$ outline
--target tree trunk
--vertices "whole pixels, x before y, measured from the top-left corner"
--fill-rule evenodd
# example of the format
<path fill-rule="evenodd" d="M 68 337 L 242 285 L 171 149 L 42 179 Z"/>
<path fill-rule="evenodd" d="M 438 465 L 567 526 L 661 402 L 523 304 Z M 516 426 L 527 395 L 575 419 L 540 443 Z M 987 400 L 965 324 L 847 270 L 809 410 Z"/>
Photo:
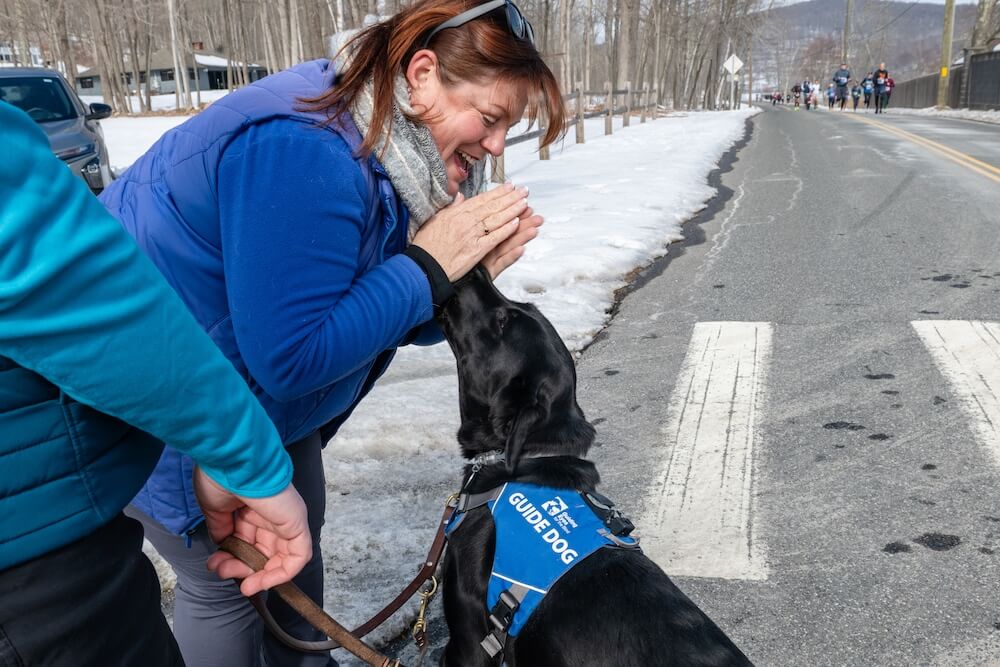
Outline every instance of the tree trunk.
<path fill-rule="evenodd" d="M 147 27 L 144 51 L 144 65 L 143 70 L 146 74 L 145 93 L 147 108 L 152 109 L 152 101 L 150 67 L 153 39 L 153 23 L 151 14 L 152 10 L 152 3 L 147 3 L 146 8 L 146 21 Z"/>
<path fill-rule="evenodd" d="M 290 26 L 289 5 L 289 0 L 278 0 L 277 4 L 278 10 L 278 41 L 276 45 L 280 59 L 280 69 L 287 69 L 291 66 L 292 58 L 292 48 L 290 36 L 291 32 Z"/>
<path fill-rule="evenodd" d="M 625 82 L 633 77 L 635 64 L 632 59 L 633 46 L 636 36 L 632 31 L 633 27 L 633 15 L 639 11 L 638 0 L 619 0 L 619 31 L 617 43 L 617 60 L 616 87 L 620 88 Z"/>
<path fill-rule="evenodd" d="M 271 20 L 268 10 L 268 3 L 265 2 L 262 7 L 261 20 L 262 39 L 263 40 L 269 74 L 282 70 L 281 59 L 279 55 L 279 48 L 275 43 L 273 31 L 271 29 Z"/>
<path fill-rule="evenodd" d="M 591 86 L 591 72 L 592 66 L 591 57 L 593 45 L 594 33 L 593 6 L 593 0 L 587 0 L 587 11 L 584 22 L 585 30 L 583 66 L 583 80 L 584 90 L 590 90 Z"/>
<path fill-rule="evenodd" d="M 617 80 L 617 76 L 616 72 L 617 68 L 615 43 L 618 37 L 615 30 L 616 22 L 617 4 L 616 0 L 607 0 L 604 17 L 604 31 L 605 39 L 604 46 L 607 75 L 607 80 L 612 81 L 612 89 Z"/>
<path fill-rule="evenodd" d="M 132 7 L 123 13 L 125 17 L 126 35 L 129 52 L 129 67 L 138 100 L 140 113 L 145 113 L 149 110 L 146 99 L 142 94 L 140 63 L 138 59 L 139 47 L 139 38 L 140 28 L 139 23 L 138 8 Z M 131 86 L 127 92 L 131 93 Z"/>
<path fill-rule="evenodd" d="M 572 7 L 571 0 L 561 0 L 560 4 L 558 20 L 558 41 L 559 77 L 560 85 L 563 90 L 568 90 L 572 88 L 570 65 L 570 23 Z"/>
<path fill-rule="evenodd" d="M 183 98 L 183 94 L 181 82 L 186 76 L 185 68 L 181 66 L 183 62 L 182 56 L 179 52 L 176 4 L 175 0 L 167 0 L 167 7 L 170 32 L 170 41 L 174 74 L 175 100 L 178 109 L 183 108 L 190 109 L 190 97 Z"/>
<path fill-rule="evenodd" d="M 14 52 L 13 57 L 15 66 L 25 66 L 29 67 L 33 65 L 31 56 L 30 45 L 27 29 L 27 9 L 25 5 L 25 0 L 14 0 L 16 31 L 16 43 L 12 44 Z"/>
<path fill-rule="evenodd" d="M 289 64 L 290 67 L 304 60 L 304 53 L 302 37 L 300 14 L 298 0 L 290 0 L 289 11 L 291 32 L 292 54 L 292 58 Z"/>
<path fill-rule="evenodd" d="M 243 0 L 237 0 L 237 6 L 238 28 L 237 35 L 240 46 L 238 53 L 241 66 L 241 77 L 244 85 L 250 84 L 250 60 L 251 58 L 247 28 L 247 21 L 244 11 Z"/>
<path fill-rule="evenodd" d="M 974 49 L 987 46 L 989 38 L 991 37 L 992 17 L 993 6 L 997 0 L 979 0 L 977 10 L 976 20 L 973 29 L 970 47 Z"/>

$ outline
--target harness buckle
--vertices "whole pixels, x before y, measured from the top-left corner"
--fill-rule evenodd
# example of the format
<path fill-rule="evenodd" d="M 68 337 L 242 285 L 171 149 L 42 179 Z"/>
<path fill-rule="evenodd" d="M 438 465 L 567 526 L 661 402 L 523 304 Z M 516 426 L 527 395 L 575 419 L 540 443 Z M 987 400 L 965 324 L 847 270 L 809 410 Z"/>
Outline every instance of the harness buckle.
<path fill-rule="evenodd" d="M 635 529 L 633 522 L 616 508 L 613 502 L 595 491 L 583 494 L 584 499 L 602 521 L 612 535 L 620 537 L 628 537 Z"/>
<path fill-rule="evenodd" d="M 493 628 L 479 644 L 492 660 L 503 653 L 508 636 L 508 630 L 512 624 L 514 615 L 520 606 L 520 602 L 514 594 L 509 589 L 501 592 L 499 598 L 491 611 L 488 619 Z"/>
<path fill-rule="evenodd" d="M 513 621 L 513 617 L 520 605 L 520 603 L 509 590 L 505 590 L 500 593 L 499 598 L 490 613 L 489 620 L 496 630 L 505 633 Z"/>
<path fill-rule="evenodd" d="M 480 642 L 480 645 L 491 659 L 495 659 L 498 655 L 502 653 L 505 645 L 491 632 Z M 504 636 L 504 640 L 506 640 L 506 636 Z"/>

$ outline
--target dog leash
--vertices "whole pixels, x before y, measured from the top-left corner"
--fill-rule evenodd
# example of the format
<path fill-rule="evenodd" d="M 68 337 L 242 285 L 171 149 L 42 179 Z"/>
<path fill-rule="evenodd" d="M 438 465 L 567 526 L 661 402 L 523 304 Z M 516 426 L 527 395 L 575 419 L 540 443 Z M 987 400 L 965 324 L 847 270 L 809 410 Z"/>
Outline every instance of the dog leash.
<path fill-rule="evenodd" d="M 291 582 L 271 588 L 314 627 L 328 636 L 331 640 L 312 642 L 294 638 L 284 631 L 270 613 L 260 594 L 253 596 L 251 602 L 262 618 L 266 627 L 280 641 L 294 650 L 311 653 L 327 651 L 342 647 L 374 667 L 402 667 L 398 660 L 392 661 L 360 640 L 382 624 L 405 604 L 420 588 L 424 583 L 430 581 L 432 586 L 421 592 L 421 601 L 417 620 L 411 633 L 418 648 L 423 649 L 427 646 L 425 612 L 437 589 L 437 582 L 434 575 L 446 546 L 445 528 L 457 507 L 457 493 L 447 499 L 443 514 L 429 552 L 415 578 L 385 607 L 362 625 L 350 632 L 324 611 Z M 253 546 L 234 536 L 229 536 L 219 546 L 220 550 L 228 552 L 256 571 L 263 567 L 267 559 Z"/>

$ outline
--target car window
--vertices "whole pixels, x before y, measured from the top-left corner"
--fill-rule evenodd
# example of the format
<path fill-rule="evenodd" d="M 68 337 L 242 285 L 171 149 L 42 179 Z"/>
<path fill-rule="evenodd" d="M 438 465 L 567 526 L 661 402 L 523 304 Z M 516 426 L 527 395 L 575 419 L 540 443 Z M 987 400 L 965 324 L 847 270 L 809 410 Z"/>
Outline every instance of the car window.
<path fill-rule="evenodd" d="M 38 76 L 34 77 L 0 77 L 0 100 L 24 110 L 34 121 L 41 123 L 71 119 L 76 117 L 77 113 L 60 81 L 54 77 Z"/>

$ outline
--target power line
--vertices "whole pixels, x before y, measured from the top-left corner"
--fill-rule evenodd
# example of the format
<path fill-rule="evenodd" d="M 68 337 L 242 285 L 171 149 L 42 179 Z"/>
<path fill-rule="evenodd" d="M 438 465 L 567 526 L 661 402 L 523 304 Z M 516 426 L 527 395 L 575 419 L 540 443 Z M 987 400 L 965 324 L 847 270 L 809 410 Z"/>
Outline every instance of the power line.
<path fill-rule="evenodd" d="M 876 29 L 870 33 L 867 33 L 866 38 L 868 38 L 886 29 L 894 23 L 917 4 L 920 0 L 914 0 L 890 21 Z"/>

